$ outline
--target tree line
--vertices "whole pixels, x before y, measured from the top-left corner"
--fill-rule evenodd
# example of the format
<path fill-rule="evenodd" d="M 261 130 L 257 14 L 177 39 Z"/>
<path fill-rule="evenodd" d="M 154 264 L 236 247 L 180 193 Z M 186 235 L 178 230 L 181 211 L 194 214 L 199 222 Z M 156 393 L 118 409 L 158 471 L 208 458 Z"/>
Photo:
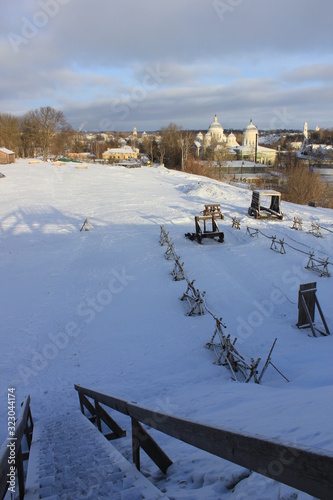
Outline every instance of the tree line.
<path fill-rule="evenodd" d="M 41 154 L 46 161 L 48 154 L 59 155 L 65 148 L 70 145 L 73 135 L 73 130 L 66 120 L 62 111 L 58 111 L 51 107 L 41 107 L 38 109 L 31 110 L 21 117 L 17 117 L 10 114 L 4 113 L 0 114 L 0 144 L 14 151 L 17 157 L 34 157 L 37 152 Z"/>
<path fill-rule="evenodd" d="M 16 157 L 29 157 L 42 156 L 45 161 L 49 155 L 55 157 L 68 154 L 68 152 L 77 153 L 89 152 L 97 158 L 101 158 L 104 151 L 111 147 L 116 147 L 120 145 L 121 134 L 116 132 L 106 140 L 101 134 L 97 134 L 95 141 L 87 141 L 82 132 L 75 131 L 67 121 L 62 111 L 58 111 L 48 106 L 32 110 L 20 117 L 5 113 L 0 113 L 0 147 L 3 146 L 15 152 Z M 139 142 L 135 137 L 129 142 L 141 152 L 146 155 L 151 162 L 159 162 L 168 168 L 185 171 L 188 165 L 192 164 L 195 154 L 193 147 L 196 132 L 184 130 L 172 122 L 166 127 L 161 129 L 157 135 L 145 135 Z M 217 158 L 218 162 L 224 161 L 224 153 L 220 151 Z M 207 160 L 213 160 L 209 155 L 211 150 L 207 150 Z"/>

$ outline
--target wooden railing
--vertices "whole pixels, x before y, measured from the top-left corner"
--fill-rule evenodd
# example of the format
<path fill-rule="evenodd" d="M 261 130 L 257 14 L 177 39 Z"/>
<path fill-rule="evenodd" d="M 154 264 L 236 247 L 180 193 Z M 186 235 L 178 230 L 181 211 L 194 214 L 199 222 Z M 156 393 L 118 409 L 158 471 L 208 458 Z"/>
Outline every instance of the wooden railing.
<path fill-rule="evenodd" d="M 15 490 L 16 486 L 15 483 L 16 473 L 19 492 L 19 498 L 24 499 L 25 485 L 23 461 L 28 460 L 30 451 L 33 428 L 33 422 L 30 407 L 30 395 L 28 395 L 23 403 L 19 417 L 15 422 L 15 431 L 14 436 L 7 437 L 0 450 L 0 497 L 3 499 L 9 487 Z M 23 452 L 22 445 L 22 440 L 25 435 L 26 438 L 28 451 Z"/>
<path fill-rule="evenodd" d="M 255 435 L 251 435 L 213 427 L 154 411 L 137 405 L 75 384 L 75 388 L 79 395 L 82 413 L 87 408 L 92 420 L 96 420 L 101 431 L 101 420 L 111 428 L 118 430 L 112 434 L 112 438 L 125 434 L 114 421 L 101 406 L 101 404 L 129 416 L 132 422 L 133 461 L 140 470 L 140 447 L 144 450 L 164 473 L 172 462 L 148 434 L 141 424 L 148 426 L 191 445 L 297 489 L 324 500 L 332 500 L 333 484 L 333 452 L 319 449 L 313 449 Z M 94 403 L 90 402 L 89 397 Z"/>

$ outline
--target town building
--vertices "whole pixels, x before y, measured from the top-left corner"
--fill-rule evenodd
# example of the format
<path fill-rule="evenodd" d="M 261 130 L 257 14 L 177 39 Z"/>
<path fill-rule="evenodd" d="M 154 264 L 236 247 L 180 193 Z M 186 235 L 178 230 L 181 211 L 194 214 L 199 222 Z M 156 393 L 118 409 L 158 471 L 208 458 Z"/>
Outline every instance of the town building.
<path fill-rule="evenodd" d="M 277 152 L 275 149 L 265 147 L 259 145 L 259 132 L 257 128 L 253 123 L 251 118 L 249 125 L 243 130 L 242 146 L 238 146 L 234 148 L 238 160 L 246 160 L 267 165 L 272 165 L 274 164 Z"/>
<path fill-rule="evenodd" d="M 197 156 L 203 156 L 208 148 L 214 148 L 214 151 L 217 151 L 223 147 L 226 147 L 231 155 L 236 155 L 238 160 L 244 160 L 255 161 L 262 164 L 271 165 L 274 163 L 276 155 L 276 150 L 258 145 L 259 133 L 257 128 L 250 119 L 249 125 L 243 130 L 242 144 L 241 146 L 237 143 L 235 134 L 231 132 L 227 135 L 224 132 L 222 125 L 218 122 L 217 115 L 215 115 L 214 119 L 205 135 L 201 132 L 198 133 L 195 139 L 194 144 Z"/>
<path fill-rule="evenodd" d="M 202 132 L 198 133 L 194 142 L 196 148 L 196 152 L 197 156 L 201 155 L 205 152 L 207 148 L 214 148 L 224 146 L 230 149 L 238 146 L 235 135 L 232 132 L 228 135 L 225 134 L 222 125 L 218 121 L 216 113 L 214 119 L 214 120 L 211 124 L 206 134 L 204 136 Z"/>
<path fill-rule="evenodd" d="M 120 161 L 133 159 L 137 159 L 138 155 L 138 150 L 131 147 L 127 145 L 125 145 L 119 148 L 111 148 L 106 151 L 102 154 L 102 158 L 106 160 L 120 160 Z"/>
<path fill-rule="evenodd" d="M 12 151 L 4 147 L 1 147 L 0 150 L 0 164 L 8 164 L 15 163 L 15 153 Z"/>

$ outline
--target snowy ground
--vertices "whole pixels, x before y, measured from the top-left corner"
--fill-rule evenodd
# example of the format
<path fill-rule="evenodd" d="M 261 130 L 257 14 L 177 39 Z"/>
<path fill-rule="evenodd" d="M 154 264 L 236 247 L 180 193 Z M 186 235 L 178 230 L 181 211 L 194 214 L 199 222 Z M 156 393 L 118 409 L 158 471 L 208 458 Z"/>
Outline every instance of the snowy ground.
<path fill-rule="evenodd" d="M 333 263 L 333 233 L 322 230 L 323 239 L 307 233 L 312 221 L 333 230 L 333 211 L 283 203 L 284 221 L 255 221 L 247 216 L 251 193 L 247 190 L 200 177 L 159 168 L 130 169 L 95 165 L 80 170 L 74 163 L 56 167 L 49 163 L 31 164 L 26 160 L 0 167 L 6 178 L 0 179 L 1 289 L 0 444 L 5 440 L 7 429 L 7 389 L 15 386 L 18 402 L 31 393 L 33 418 L 37 421 L 76 407 L 79 403 L 73 385 L 77 383 L 157 410 L 213 425 L 272 437 L 333 451 L 332 404 L 333 373 L 332 368 L 333 336 L 313 338 L 308 331 L 296 329 L 298 284 L 317 281 L 317 295 L 329 327 L 333 331 L 333 278 L 322 277 L 304 268 L 308 261 L 307 252 L 313 250 L 317 257 L 329 257 Z M 164 479 L 148 459 L 142 458 L 142 470 L 173 499 L 258 498 L 293 498 L 291 489 L 255 474 L 233 486 L 245 470 L 164 436 L 158 436 L 159 442 L 174 463 Z M 174 265 L 164 257 L 165 248 L 159 245 L 160 223 L 169 231 L 188 276 L 200 290 L 205 290 L 208 308 L 223 319 L 243 356 L 265 359 L 273 342 L 277 338 L 272 361 L 291 382 L 286 382 L 272 367 L 268 368 L 261 385 L 234 382 L 227 368 L 216 365 L 213 352 L 204 348 L 215 330 L 212 316 L 188 317 L 186 305 L 178 299 L 186 289 L 184 282 L 174 282 L 170 275 Z M 184 233 L 194 230 L 194 217 L 209 202 L 220 203 L 226 219 L 219 224 L 225 235 L 225 244 L 207 241 L 200 245 L 185 238 Z M 285 256 L 270 250 L 271 241 L 263 236 L 252 238 L 246 233 L 246 225 L 258 228 L 269 237 L 275 235 L 303 253 L 287 247 Z M 290 230 L 294 216 L 302 216 L 304 232 Z M 121 440 L 116 444 L 124 454 L 130 456 L 129 441 Z M 79 232 L 86 216 L 95 229 L 85 232 Z M 230 228 L 233 215 L 241 219 L 241 231 Z M 119 415 L 119 422 L 129 427 L 126 417 Z M 309 498 L 304 493 L 297 498 Z"/>

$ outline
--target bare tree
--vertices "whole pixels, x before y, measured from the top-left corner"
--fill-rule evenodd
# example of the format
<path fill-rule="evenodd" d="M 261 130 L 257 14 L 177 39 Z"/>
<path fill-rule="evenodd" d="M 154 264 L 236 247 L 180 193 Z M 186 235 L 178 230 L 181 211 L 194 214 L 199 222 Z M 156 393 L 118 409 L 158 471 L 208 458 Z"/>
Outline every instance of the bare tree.
<path fill-rule="evenodd" d="M 20 149 L 21 144 L 20 127 L 20 119 L 10 114 L 0 114 L 0 147 L 4 146 L 14 151 L 18 156 Z"/>
<path fill-rule="evenodd" d="M 143 138 L 142 145 L 144 153 L 148 156 L 149 160 L 153 163 L 155 154 L 155 143 L 154 138 L 148 135 L 147 135 Z"/>
<path fill-rule="evenodd" d="M 227 146 L 223 144 L 224 145 L 218 145 L 214 150 L 214 158 L 217 163 L 218 167 L 223 167 L 227 166 L 228 161 L 232 160 L 231 159 L 231 155 Z"/>
<path fill-rule="evenodd" d="M 175 123 L 170 123 L 168 127 L 161 129 L 161 134 L 160 151 L 164 148 L 164 158 L 165 166 L 172 169 L 180 169 L 182 166 L 182 152 L 179 140 L 180 136 L 181 127 L 178 127 Z"/>
<path fill-rule="evenodd" d="M 68 125 L 62 111 L 57 111 L 53 108 L 49 107 L 42 107 L 29 112 L 23 117 L 23 125 L 24 141 L 27 148 L 29 146 L 29 142 L 36 148 L 40 148 L 43 156 L 44 162 L 47 158 L 47 156 L 51 149 L 52 143 L 56 143 L 56 135 L 61 132 L 68 130 Z"/>
<path fill-rule="evenodd" d="M 159 153 L 160 165 L 163 165 L 164 163 L 164 159 L 166 151 L 165 149 L 165 145 L 161 143 L 159 145 Z"/>
<path fill-rule="evenodd" d="M 30 111 L 25 114 L 21 120 L 21 130 L 22 136 L 21 136 L 23 152 L 23 156 L 28 157 L 34 157 L 36 152 L 40 149 L 41 146 L 39 130 L 39 125 L 34 111 Z"/>
<path fill-rule="evenodd" d="M 320 173 L 312 171 L 304 161 L 300 160 L 294 155 L 288 157 L 289 163 L 285 165 L 286 170 L 285 175 L 285 184 L 282 189 L 284 193 L 284 200 L 300 204 L 306 204 L 310 201 L 318 202 L 321 206 L 332 207 L 333 202 L 332 197 L 332 191 L 321 178 Z"/>
<path fill-rule="evenodd" d="M 35 111 L 37 119 L 39 123 L 41 139 L 41 143 L 43 154 L 43 160 L 46 161 L 50 146 L 51 142 L 54 138 L 56 133 L 58 132 L 67 125 L 66 120 L 62 111 L 57 111 L 53 108 L 49 107 L 42 107 Z"/>
<path fill-rule="evenodd" d="M 185 170 L 185 166 L 192 149 L 194 140 L 193 133 L 192 133 L 188 131 L 184 131 L 179 133 L 180 137 L 179 139 L 179 143 L 181 151 L 181 170 L 183 171 Z"/>
<path fill-rule="evenodd" d="M 61 130 L 55 132 L 50 147 L 53 155 L 59 156 L 63 154 L 66 154 L 71 151 L 73 142 L 73 138 L 75 133 L 71 126 L 68 125 L 61 128 Z"/>

